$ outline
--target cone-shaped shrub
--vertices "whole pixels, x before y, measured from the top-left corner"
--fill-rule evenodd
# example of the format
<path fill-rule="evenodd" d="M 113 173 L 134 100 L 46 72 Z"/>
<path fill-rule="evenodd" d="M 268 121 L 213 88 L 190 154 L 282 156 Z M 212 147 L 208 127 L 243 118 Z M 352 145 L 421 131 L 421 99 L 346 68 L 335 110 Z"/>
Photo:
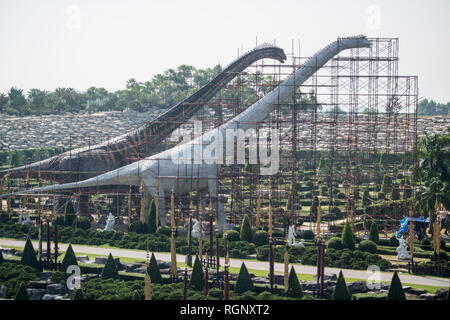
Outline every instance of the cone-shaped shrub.
<path fill-rule="evenodd" d="M 379 243 L 379 230 L 376 222 L 374 220 L 371 224 L 370 228 L 369 239 L 370 240 L 377 244 Z"/>
<path fill-rule="evenodd" d="M 449 285 L 448 292 L 446 298 L 447 301 L 450 301 L 450 287 Z"/>
<path fill-rule="evenodd" d="M 148 225 L 150 235 L 155 233 L 157 229 L 156 224 L 156 206 L 154 198 L 151 202 L 150 208 L 149 211 L 149 218 Z"/>
<path fill-rule="evenodd" d="M 66 273 L 67 269 L 70 265 L 78 265 L 75 254 L 72 248 L 71 244 L 69 244 L 60 268 L 60 271 Z"/>
<path fill-rule="evenodd" d="M 389 289 L 387 300 L 406 300 L 406 297 L 403 288 L 402 284 L 398 276 L 397 272 L 394 272 Z"/>
<path fill-rule="evenodd" d="M 64 211 L 64 225 L 67 226 L 72 226 L 73 223 L 75 219 L 75 210 L 74 208 L 71 200 L 70 200 L 68 201 L 67 202 Z"/>
<path fill-rule="evenodd" d="M 292 265 L 290 272 L 288 281 L 289 285 L 289 288 L 287 289 L 291 290 L 293 299 L 294 298 L 302 298 L 303 296 L 303 291 L 295 271 L 294 267 Z"/>
<path fill-rule="evenodd" d="M 101 279 L 103 280 L 112 278 L 113 279 L 119 279 L 119 275 L 118 270 L 116 263 L 113 258 L 111 254 L 112 253 L 110 253 L 103 269 L 101 275 Z"/>
<path fill-rule="evenodd" d="M 343 248 L 347 248 L 351 250 L 354 250 L 355 248 L 355 239 L 349 222 L 347 220 L 346 222 L 343 230 L 342 237 L 342 246 Z"/>
<path fill-rule="evenodd" d="M 351 300 L 351 295 L 347 287 L 342 271 L 340 271 L 336 284 L 335 289 L 332 296 L 332 300 Z"/>
<path fill-rule="evenodd" d="M 132 300 L 141 300 L 141 297 L 138 291 L 136 289 L 133 294 L 133 296 Z"/>
<path fill-rule="evenodd" d="M 0 264 L 2 264 L 4 260 L 2 252 L 2 250 L 0 250 Z"/>
<path fill-rule="evenodd" d="M 195 290 L 203 290 L 204 286 L 204 273 L 202 269 L 201 263 L 197 255 L 193 266 L 193 267 L 189 286 Z"/>
<path fill-rule="evenodd" d="M 250 220 L 247 214 L 246 214 L 242 222 L 240 232 L 240 240 L 243 241 L 252 242 L 253 240 L 253 235 L 250 223 Z"/>
<path fill-rule="evenodd" d="M 157 283 L 158 284 L 163 284 L 163 281 L 158 264 L 155 257 L 153 253 L 152 253 L 149 266 L 147 272 L 149 274 L 152 285 L 153 284 Z"/>
<path fill-rule="evenodd" d="M 21 262 L 22 265 L 26 265 L 31 267 L 41 269 L 41 268 L 36 256 L 36 253 L 31 242 L 30 238 L 27 238 L 23 253 L 22 255 Z"/>
<path fill-rule="evenodd" d="M 81 289 L 77 289 L 74 293 L 72 297 L 72 300 L 84 300 L 84 296 L 82 291 Z"/>
<path fill-rule="evenodd" d="M 15 297 L 15 300 L 30 300 L 24 283 L 21 283 L 21 284 Z"/>
<path fill-rule="evenodd" d="M 242 263 L 238 277 L 235 286 L 235 288 L 234 292 L 239 295 L 247 291 L 254 291 L 254 286 L 247 269 L 245 265 L 245 263 Z"/>

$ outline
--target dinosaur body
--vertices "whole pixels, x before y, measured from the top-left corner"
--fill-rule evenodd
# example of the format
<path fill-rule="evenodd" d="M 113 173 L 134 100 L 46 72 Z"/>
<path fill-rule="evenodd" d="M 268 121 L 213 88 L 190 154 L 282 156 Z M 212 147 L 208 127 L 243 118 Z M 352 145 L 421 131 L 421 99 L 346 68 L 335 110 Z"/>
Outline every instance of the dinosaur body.
<path fill-rule="evenodd" d="M 345 49 L 354 48 L 370 47 L 371 43 L 363 36 L 341 38 L 324 48 L 313 56 L 284 81 L 265 96 L 236 116 L 225 123 L 188 142 L 180 144 L 175 147 L 133 163 L 92 178 L 79 182 L 56 185 L 33 189 L 25 192 L 48 192 L 52 193 L 67 189 L 72 189 L 111 185 L 133 185 L 137 186 L 143 183 L 148 193 L 154 197 L 159 196 L 159 212 L 166 212 L 164 198 L 168 196 L 173 188 L 176 195 L 184 195 L 198 188 L 203 193 L 208 192 L 218 213 L 219 229 L 222 231 L 225 220 L 222 204 L 217 200 L 218 174 L 220 166 L 219 155 L 226 153 L 225 144 L 234 142 L 227 141 L 219 147 L 223 150 L 216 149 L 213 156 L 210 152 L 211 144 L 225 138 L 228 130 L 234 130 L 241 129 L 245 130 L 253 128 L 257 122 L 264 120 L 274 109 L 277 104 L 282 102 L 292 95 L 293 91 L 301 85 L 338 53 Z M 199 147 L 206 157 L 199 164 L 196 160 L 196 153 Z M 181 154 L 185 161 L 177 164 L 176 157 Z M 165 217 L 161 214 L 161 223 L 165 226 Z M 159 180 L 159 195 L 156 187 Z"/>

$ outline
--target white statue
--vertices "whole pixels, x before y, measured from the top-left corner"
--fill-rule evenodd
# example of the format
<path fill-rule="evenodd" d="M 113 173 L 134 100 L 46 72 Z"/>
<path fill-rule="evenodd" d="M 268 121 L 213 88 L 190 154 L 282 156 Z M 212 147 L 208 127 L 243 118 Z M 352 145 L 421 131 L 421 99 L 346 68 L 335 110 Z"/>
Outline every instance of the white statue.
<path fill-rule="evenodd" d="M 410 254 L 408 253 L 407 246 L 407 242 L 404 238 L 403 236 L 399 237 L 396 236 L 396 237 L 399 242 L 399 247 L 396 249 L 398 253 L 397 256 L 398 259 L 403 260 L 409 260 L 410 258 Z"/>
<path fill-rule="evenodd" d="M 194 222 L 191 233 L 192 237 L 198 238 L 199 236 L 199 228 L 200 222 L 196 219 L 191 220 Z M 205 235 L 205 229 L 202 223 L 202 234 Z"/>
<path fill-rule="evenodd" d="M 295 231 L 295 227 L 294 225 L 290 225 L 289 227 L 288 236 L 288 244 L 289 246 L 298 247 L 305 247 L 304 245 L 304 241 L 302 238 L 300 242 L 295 242 L 295 238 L 297 235 Z"/>
<path fill-rule="evenodd" d="M 108 217 L 106 221 L 106 225 L 105 226 L 104 231 L 114 231 L 115 218 L 116 219 L 118 218 L 114 216 L 113 216 L 111 212 L 110 212 Z"/>
<path fill-rule="evenodd" d="M 21 208 L 19 209 L 21 213 L 18 220 L 17 224 L 24 225 L 30 225 L 33 223 L 26 212 L 25 208 Z"/>

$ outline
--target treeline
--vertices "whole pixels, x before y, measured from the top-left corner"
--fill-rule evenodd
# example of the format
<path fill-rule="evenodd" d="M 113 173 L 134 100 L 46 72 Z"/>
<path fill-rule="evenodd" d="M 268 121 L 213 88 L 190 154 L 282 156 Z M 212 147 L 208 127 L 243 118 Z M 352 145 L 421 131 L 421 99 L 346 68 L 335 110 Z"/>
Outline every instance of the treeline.
<path fill-rule="evenodd" d="M 90 87 L 84 92 L 79 92 L 72 88 L 58 88 L 53 91 L 45 91 L 37 89 L 31 89 L 25 93 L 22 89 L 13 87 L 6 93 L 0 93 L 0 113 L 19 116 L 36 115 L 59 114 L 66 112 L 89 112 L 133 110 L 141 112 L 150 107 L 167 108 L 180 101 L 208 82 L 223 69 L 219 64 L 212 68 L 198 69 L 189 65 L 182 65 L 175 69 L 168 69 L 162 74 L 157 74 L 149 81 L 139 82 L 134 79 L 128 79 L 125 90 L 118 90 L 114 92 L 109 92 L 104 88 Z"/>
<path fill-rule="evenodd" d="M 450 115 L 450 102 L 446 103 L 448 104 L 438 103 L 434 102 L 436 101 L 430 100 L 425 99 L 418 103 L 418 115 L 432 116 L 441 115 Z"/>

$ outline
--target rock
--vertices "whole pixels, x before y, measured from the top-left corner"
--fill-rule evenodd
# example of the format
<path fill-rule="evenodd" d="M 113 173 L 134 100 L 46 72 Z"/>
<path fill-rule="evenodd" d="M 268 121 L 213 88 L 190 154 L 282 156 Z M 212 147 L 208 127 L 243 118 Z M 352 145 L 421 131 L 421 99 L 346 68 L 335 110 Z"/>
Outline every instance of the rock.
<path fill-rule="evenodd" d="M 37 289 L 46 289 L 49 284 L 51 284 L 51 282 L 47 280 L 41 280 L 37 281 L 30 281 L 27 286 L 28 288 Z"/>
<path fill-rule="evenodd" d="M 64 300 L 63 296 L 55 294 L 45 294 L 42 298 L 42 300 Z"/>
<path fill-rule="evenodd" d="M 436 295 L 437 299 L 445 300 L 447 296 L 448 292 L 448 289 L 444 288 L 439 288 L 438 290 L 437 288 Z"/>
<path fill-rule="evenodd" d="M 255 277 L 251 279 L 254 283 L 267 284 L 271 282 L 266 278 L 260 277 Z"/>
<path fill-rule="evenodd" d="M 31 301 L 32 300 L 41 300 L 42 298 L 45 294 L 45 289 L 37 289 L 30 288 L 26 289 L 28 295 Z"/>
<path fill-rule="evenodd" d="M 53 276 L 54 272 L 40 272 L 39 271 L 38 276 L 40 279 L 41 280 L 48 280 Z"/>
<path fill-rule="evenodd" d="M 78 262 L 84 263 L 88 263 L 89 261 L 89 256 L 85 255 L 80 255 L 82 256 L 77 256 L 76 259 Z"/>
<path fill-rule="evenodd" d="M 403 286 L 403 291 L 406 293 L 408 293 L 410 289 L 413 289 L 409 286 Z"/>
<path fill-rule="evenodd" d="M 361 293 L 366 293 L 368 290 L 367 283 L 364 281 L 356 281 L 348 284 L 348 289 L 350 293 L 350 294 Z"/>
<path fill-rule="evenodd" d="M 422 299 L 429 300 L 436 300 L 437 296 L 435 295 L 437 294 L 425 293 L 423 295 L 422 293 L 419 297 Z"/>
<path fill-rule="evenodd" d="M 107 260 L 107 257 L 95 257 L 95 262 L 93 263 L 98 264 L 105 264 Z"/>
<path fill-rule="evenodd" d="M 14 255 L 16 251 L 16 249 L 12 248 L 1 248 L 0 250 L 1 250 L 3 254 L 8 255 Z"/>
<path fill-rule="evenodd" d="M 160 273 L 163 274 L 170 274 L 170 268 L 163 268 L 165 269 L 160 269 Z"/>
<path fill-rule="evenodd" d="M 284 285 L 284 275 L 280 274 L 274 274 L 274 284 L 280 285 Z M 253 276 L 254 278 L 254 275 Z"/>
<path fill-rule="evenodd" d="M 16 250 L 13 255 L 16 256 L 21 257 L 23 253 L 23 251 L 17 250 Z"/>
<path fill-rule="evenodd" d="M 426 290 L 416 288 L 412 288 L 407 292 L 410 294 L 417 295 L 419 296 L 426 293 Z"/>
<path fill-rule="evenodd" d="M 126 271 L 127 272 L 136 272 L 133 270 L 135 270 L 142 267 L 142 264 L 136 263 L 129 263 L 121 262 L 120 265 L 121 269 Z"/>
<path fill-rule="evenodd" d="M 140 267 L 133 270 L 134 273 L 138 273 L 145 274 L 147 271 L 148 270 L 144 267 Z"/>
<path fill-rule="evenodd" d="M 2 284 L 0 287 L 0 299 L 5 299 L 7 298 L 6 293 L 6 287 Z"/>
<path fill-rule="evenodd" d="M 163 260 L 157 260 L 158 265 L 160 269 L 168 269 L 169 267 L 169 270 L 171 266 L 171 262 L 161 261 Z"/>
<path fill-rule="evenodd" d="M 303 288 L 308 291 L 315 291 L 317 287 L 317 281 L 315 280 L 310 280 L 312 281 L 308 281 L 303 284 Z"/>
<path fill-rule="evenodd" d="M 56 295 L 66 294 L 67 293 L 67 289 L 64 285 L 57 283 L 53 284 L 51 284 L 47 286 L 46 291 L 46 293 Z"/>

